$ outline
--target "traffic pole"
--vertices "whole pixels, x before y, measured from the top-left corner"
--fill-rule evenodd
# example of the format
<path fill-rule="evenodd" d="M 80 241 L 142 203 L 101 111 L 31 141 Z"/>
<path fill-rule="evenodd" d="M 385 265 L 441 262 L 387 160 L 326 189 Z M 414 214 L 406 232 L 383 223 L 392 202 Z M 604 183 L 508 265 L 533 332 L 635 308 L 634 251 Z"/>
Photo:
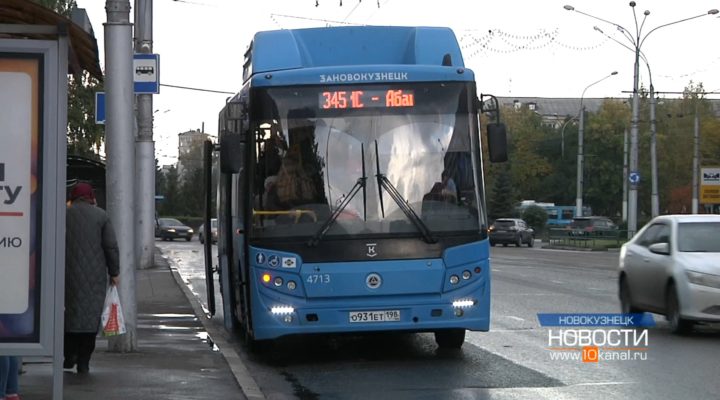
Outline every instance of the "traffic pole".
<path fill-rule="evenodd" d="M 125 319 L 127 333 L 109 339 L 109 350 L 119 352 L 131 352 L 137 349 L 136 324 L 137 306 L 135 292 L 135 277 L 136 261 L 135 254 L 134 181 L 135 150 L 133 132 L 133 92 L 127 88 L 133 88 L 132 63 L 132 25 L 129 20 L 130 4 L 128 0 L 106 0 L 107 21 L 105 25 L 105 84 L 107 109 L 106 124 L 107 169 L 106 174 L 107 198 L 107 210 L 117 236 L 120 260 L 120 282 L 118 289 Z"/>
<path fill-rule="evenodd" d="M 144 269 L 152 267 L 154 260 L 154 254 L 155 240 L 154 236 L 155 224 L 155 159 L 153 135 L 153 94 L 136 94 L 138 134 L 135 142 L 136 156 L 136 178 L 137 182 L 136 201 L 137 209 L 136 222 L 136 230 L 139 268 Z M 152 36 L 153 4 L 152 0 L 135 0 L 135 53 L 152 54 Z"/>

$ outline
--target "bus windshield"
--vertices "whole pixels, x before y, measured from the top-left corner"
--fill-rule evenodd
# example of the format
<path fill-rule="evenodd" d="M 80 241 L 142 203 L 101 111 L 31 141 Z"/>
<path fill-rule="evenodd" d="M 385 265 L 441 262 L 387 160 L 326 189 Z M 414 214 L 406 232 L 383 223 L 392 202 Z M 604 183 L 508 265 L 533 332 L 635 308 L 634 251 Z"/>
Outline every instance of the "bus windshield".
<path fill-rule="evenodd" d="M 251 114 L 254 137 L 254 174 L 251 185 L 254 198 L 252 232 L 253 237 L 313 237 L 336 214 L 322 236 L 326 238 L 396 235 L 426 235 L 441 235 L 479 232 L 485 214 L 481 210 L 480 176 L 475 171 L 477 148 L 477 117 L 470 109 L 469 87 L 467 83 L 413 83 L 409 84 L 306 87 L 255 89 Z"/>

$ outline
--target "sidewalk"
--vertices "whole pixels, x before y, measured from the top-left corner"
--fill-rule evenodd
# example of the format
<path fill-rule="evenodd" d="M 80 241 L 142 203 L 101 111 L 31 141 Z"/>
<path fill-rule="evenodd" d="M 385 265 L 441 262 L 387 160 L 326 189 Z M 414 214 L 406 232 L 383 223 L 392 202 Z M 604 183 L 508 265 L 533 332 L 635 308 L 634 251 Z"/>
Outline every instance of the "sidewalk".
<path fill-rule="evenodd" d="M 64 370 L 64 400 L 186 399 L 200 400 L 209 399 L 247 399 L 230 366 L 220 351 L 207 342 L 208 335 L 200 320 L 196 317 L 193 307 L 177 282 L 169 265 L 161 255 L 160 250 L 156 248 L 154 268 L 136 271 L 138 315 L 138 353 L 107 353 L 107 340 L 98 337 L 96 350 L 91 361 L 89 375 L 79 375 L 73 370 Z M 48 358 L 25 357 L 25 373 L 19 378 L 22 400 L 50 400 L 52 396 L 52 360 Z"/>

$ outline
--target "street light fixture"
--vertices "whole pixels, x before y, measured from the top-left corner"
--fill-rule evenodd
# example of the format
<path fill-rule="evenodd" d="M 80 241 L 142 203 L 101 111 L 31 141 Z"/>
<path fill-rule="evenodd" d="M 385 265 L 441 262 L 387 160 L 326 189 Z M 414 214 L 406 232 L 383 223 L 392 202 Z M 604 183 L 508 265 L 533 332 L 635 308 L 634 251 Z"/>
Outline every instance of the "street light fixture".
<path fill-rule="evenodd" d="M 657 26 L 643 35 L 642 31 L 646 19 L 650 12 L 646 10 L 641 24 L 638 24 L 637 14 L 635 12 L 636 1 L 631 1 L 629 4 L 633 11 L 635 26 L 635 35 L 631 35 L 627 29 L 620 25 L 614 22 L 600 18 L 576 9 L 572 6 L 566 4 L 563 9 L 576 12 L 589 17 L 609 24 L 617 28 L 630 43 L 635 54 L 634 64 L 633 85 L 633 94 L 631 128 L 630 149 L 630 186 L 628 204 L 628 237 L 632 237 L 637 229 L 637 185 L 639 181 L 638 166 L 638 139 L 639 117 L 639 96 L 638 91 L 639 69 L 639 63 L 642 45 L 650 34 L 661 28 L 705 16 L 718 14 L 718 9 L 712 9 L 705 13 Z"/>
<path fill-rule="evenodd" d="M 617 71 L 613 71 L 608 75 L 590 84 L 583 91 L 580 100 L 579 122 L 578 139 L 577 170 L 577 176 L 576 207 L 575 216 L 579 217 L 583 215 L 583 173 L 584 155 L 583 151 L 584 143 L 584 116 L 585 112 L 583 102 L 585 93 L 587 89 L 619 73 Z"/>
<path fill-rule="evenodd" d="M 656 106 L 657 100 L 655 96 L 651 70 L 648 60 L 642 51 L 640 51 L 640 57 L 644 62 L 648 70 L 649 84 L 650 118 L 650 133 L 651 141 L 650 145 L 651 157 L 651 217 L 659 216 L 658 176 L 657 167 L 657 155 L 656 110 Z M 629 50 L 634 52 L 634 50 L 628 46 L 612 37 L 595 25 L 593 30 L 595 30 Z M 623 202 L 626 206 L 627 198 L 624 198 Z M 650 15 L 647 10 L 645 15 Z M 627 179 L 625 173 L 623 179 Z M 628 182 L 624 182 L 625 187 Z"/>

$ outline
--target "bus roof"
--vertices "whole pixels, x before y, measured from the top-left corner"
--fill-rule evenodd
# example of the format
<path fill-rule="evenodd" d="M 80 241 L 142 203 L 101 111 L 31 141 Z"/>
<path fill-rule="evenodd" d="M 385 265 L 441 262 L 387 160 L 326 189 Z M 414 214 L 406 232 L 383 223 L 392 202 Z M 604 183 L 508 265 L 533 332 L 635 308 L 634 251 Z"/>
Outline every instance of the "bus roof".
<path fill-rule="evenodd" d="M 252 42 L 245 55 L 244 72 L 244 81 L 252 76 L 287 70 L 345 66 L 349 67 L 393 65 L 444 67 L 454 70 L 465 67 L 459 45 L 451 28 L 441 27 L 358 26 L 335 27 L 265 31 L 256 33 Z M 376 81 L 368 78 L 365 82 Z M 391 69 L 385 72 L 398 72 Z"/>

